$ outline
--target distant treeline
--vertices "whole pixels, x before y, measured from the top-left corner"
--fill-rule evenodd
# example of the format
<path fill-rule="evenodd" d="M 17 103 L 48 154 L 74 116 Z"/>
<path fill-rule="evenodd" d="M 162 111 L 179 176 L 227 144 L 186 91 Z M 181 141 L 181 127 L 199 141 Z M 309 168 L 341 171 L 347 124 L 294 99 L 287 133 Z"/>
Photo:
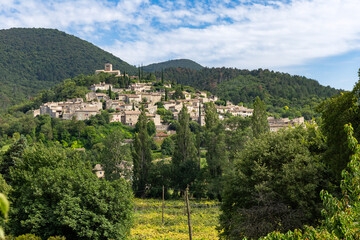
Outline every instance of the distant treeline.
<path fill-rule="evenodd" d="M 163 74 L 165 79 L 173 80 L 175 83 L 191 86 L 201 90 L 207 90 L 226 101 L 230 101 L 236 104 L 242 103 L 250 107 L 258 95 L 267 105 L 267 111 L 278 117 L 289 117 L 291 118 L 303 116 L 307 119 L 317 116 L 315 109 L 318 104 L 327 98 L 339 93 L 335 88 L 321 86 L 317 81 L 300 76 L 260 69 L 256 70 L 244 70 L 222 67 L 224 68 L 203 68 L 200 70 L 194 70 L 182 68 L 171 68 L 165 69 Z M 162 72 L 155 72 L 158 78 L 161 76 Z"/>

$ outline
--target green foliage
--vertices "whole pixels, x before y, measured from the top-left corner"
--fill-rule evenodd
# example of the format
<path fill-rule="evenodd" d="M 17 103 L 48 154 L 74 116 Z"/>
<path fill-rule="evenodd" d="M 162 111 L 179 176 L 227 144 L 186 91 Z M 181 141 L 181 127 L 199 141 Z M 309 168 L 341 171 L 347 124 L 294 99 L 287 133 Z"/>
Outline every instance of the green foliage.
<path fill-rule="evenodd" d="M 177 85 L 174 93 L 172 96 L 173 99 L 185 99 L 185 97 L 183 93 L 183 89 L 182 91 L 181 86 L 178 85 L 178 87 Z"/>
<path fill-rule="evenodd" d="M 125 126 L 120 123 L 109 123 L 109 113 L 106 111 L 102 111 L 99 115 L 93 116 L 88 120 L 83 121 L 55 119 L 47 115 L 41 115 L 35 118 L 33 117 L 31 113 L 25 114 L 20 112 L 16 112 L 12 115 L 8 114 L 1 115 L 0 128 L 0 148 L 6 145 L 6 148 L 10 147 L 12 143 L 12 136 L 16 133 L 23 136 L 30 145 L 40 141 L 50 145 L 54 142 L 60 142 L 65 147 L 72 147 L 76 148 L 83 147 L 89 150 L 102 143 L 104 137 L 116 129 L 119 129 L 123 132 L 124 138 L 132 138 L 133 132 L 133 128 Z M 12 151 L 7 154 L 14 154 Z"/>
<path fill-rule="evenodd" d="M 360 114 L 359 101 L 360 97 L 359 93 L 360 85 L 359 81 L 351 92 L 345 92 L 340 95 L 333 97 L 322 103 L 319 109 L 322 119 L 321 128 L 327 138 L 327 142 L 329 147 L 324 157 L 324 158 L 335 175 L 338 181 L 341 179 L 341 173 L 348 163 L 351 152 L 348 147 L 346 141 L 347 137 L 345 132 L 343 130 L 344 124 L 351 123 L 355 130 L 354 136 L 359 139 L 360 135 Z"/>
<path fill-rule="evenodd" d="M 33 96 L 41 90 L 51 87 L 65 79 L 74 77 L 80 74 L 93 74 L 96 69 L 103 69 L 105 63 L 109 62 L 113 64 L 114 68 L 134 74 L 137 69 L 120 59 L 85 41 L 73 36 L 60 31 L 51 29 L 19 28 L 15 28 L 0 31 L 0 70 L 1 74 L 0 79 L 1 86 L 0 93 L 0 109 L 8 107 L 28 98 L 28 97 Z"/>
<path fill-rule="evenodd" d="M 173 154 L 175 145 L 173 144 L 175 144 L 173 140 L 172 141 L 171 137 L 166 137 L 168 138 L 165 138 L 161 145 L 161 151 L 163 155 L 166 155 L 171 156 Z"/>
<path fill-rule="evenodd" d="M 130 180 L 132 177 L 132 170 L 131 172 L 132 161 L 130 148 L 128 144 L 124 144 L 124 132 L 120 129 L 116 129 L 106 137 L 103 142 L 104 146 L 106 146 L 101 155 L 101 163 L 105 172 L 105 179 L 112 181 L 123 177 L 127 180 Z"/>
<path fill-rule="evenodd" d="M 147 128 L 148 134 L 149 136 L 153 136 L 156 132 L 156 127 L 154 121 L 148 121 L 146 126 Z"/>
<path fill-rule="evenodd" d="M 151 140 L 148 133 L 147 124 L 148 121 L 146 115 L 145 110 L 143 107 L 141 113 L 136 124 L 136 130 L 134 142 L 133 147 L 133 186 L 136 196 L 145 196 L 145 190 L 147 183 L 148 185 L 149 177 L 149 171 L 151 167 L 152 158 L 151 151 Z"/>
<path fill-rule="evenodd" d="M 318 194 L 320 190 L 329 186 L 325 168 L 320 159 L 320 155 L 323 151 L 323 138 L 315 126 L 308 125 L 309 131 L 301 127 L 263 135 L 261 139 L 254 139 L 248 142 L 235 161 L 235 168 L 227 176 L 222 206 L 221 227 L 225 236 L 231 239 L 236 239 L 244 237 L 257 238 L 275 230 L 284 231 L 301 227 L 305 224 L 315 223 L 320 215 L 321 200 Z"/>
<path fill-rule="evenodd" d="M 15 238 L 15 240 L 41 240 L 41 237 L 39 237 L 34 234 L 25 234 L 21 235 Z"/>
<path fill-rule="evenodd" d="M 8 200 L 6 196 L 2 193 L 0 193 L 0 210 L 2 214 L 5 219 L 7 218 L 9 209 L 9 205 L 10 205 Z M 5 234 L 4 235 L 4 231 L 2 227 L 0 227 L 0 238 L 4 238 Z"/>
<path fill-rule="evenodd" d="M 195 139 L 193 134 L 190 130 L 189 125 L 189 114 L 185 105 L 183 107 L 179 114 L 179 126 L 176 131 L 175 149 L 172 158 L 173 179 L 174 185 L 178 190 L 184 190 L 188 184 L 192 184 L 196 177 L 198 168 L 196 163 L 197 161 L 197 150 L 195 146 Z"/>
<path fill-rule="evenodd" d="M 323 201 L 324 208 L 322 212 L 324 219 L 321 226 L 317 228 L 306 226 L 303 231 L 295 229 L 293 233 L 290 231 L 284 234 L 277 232 L 273 232 L 267 235 L 263 240 L 292 239 L 360 239 L 360 226 L 359 222 L 360 216 L 360 187 L 360 178 L 359 174 L 360 168 L 360 146 L 357 140 L 353 136 L 354 131 L 351 125 L 346 125 L 345 128 L 347 135 L 347 139 L 348 147 L 353 153 L 348 164 L 348 170 L 343 170 L 342 175 L 342 180 L 340 186 L 342 193 L 341 198 L 336 198 L 323 189 L 321 192 L 321 197 Z"/>
<path fill-rule="evenodd" d="M 222 67 L 224 68 L 203 68 L 200 70 L 194 70 L 183 68 L 169 68 L 163 71 L 165 79 L 172 79 L 178 83 L 191 86 L 201 90 L 209 91 L 224 100 L 228 100 L 236 104 L 241 102 L 251 106 L 257 96 L 258 96 L 266 102 L 268 112 L 279 117 L 288 117 L 293 118 L 299 116 L 303 116 L 308 120 L 318 116 L 315 110 L 316 107 L 321 101 L 338 93 L 338 91 L 328 86 L 326 87 L 320 85 L 317 81 L 298 76 L 293 76 L 289 74 L 260 69 L 251 71 Z M 286 106 L 290 107 L 287 111 L 283 109 Z M 161 73 L 156 73 L 159 78 Z"/>
<path fill-rule="evenodd" d="M 225 138 L 225 133 L 224 126 L 220 123 L 218 114 L 215 107 L 214 103 L 210 102 L 205 105 L 205 111 L 206 115 L 205 118 L 206 125 L 205 126 L 205 143 L 207 151 L 206 156 L 207 163 L 210 176 L 209 193 L 212 197 L 216 196 L 217 198 L 221 199 L 220 195 L 223 187 L 222 182 L 222 175 L 225 167 L 228 163 L 228 156 L 226 151 Z"/>
<path fill-rule="evenodd" d="M 175 118 L 174 117 L 174 116 L 172 112 L 168 110 L 167 110 L 164 108 L 158 108 L 157 110 L 157 114 L 159 114 L 163 123 L 167 123 Z"/>
<path fill-rule="evenodd" d="M 164 186 L 165 192 L 165 198 L 168 199 L 170 194 L 169 195 L 168 189 L 172 186 L 171 183 L 172 176 L 171 165 L 168 160 L 161 160 L 153 163 L 151 166 L 149 177 L 149 183 L 151 187 L 147 193 L 148 197 L 157 198 L 162 198 L 162 186 Z"/>
<path fill-rule="evenodd" d="M 265 103 L 258 97 L 256 97 L 254 104 L 254 108 L 252 117 L 251 118 L 251 125 L 253 133 L 254 138 L 258 138 L 263 134 L 269 131 L 269 125 L 267 119 L 267 115 L 265 107 Z"/>
<path fill-rule="evenodd" d="M 66 238 L 61 236 L 52 236 L 47 239 L 48 240 L 66 240 Z"/>
<path fill-rule="evenodd" d="M 9 175 L 10 169 L 14 167 L 15 166 L 17 162 L 21 161 L 24 151 L 27 146 L 27 142 L 25 138 L 23 137 L 22 137 L 15 142 L 14 142 L 4 154 L 2 157 L 2 160 L 0 164 L 0 172 L 4 178 L 6 180 L 10 180 Z"/>
<path fill-rule="evenodd" d="M 17 162 L 16 167 L 10 169 L 12 183 L 14 190 L 12 194 L 13 203 L 9 217 L 11 231 L 16 235 L 27 233 L 34 233 L 43 238 L 59 235 L 64 236 L 68 239 L 125 239 L 129 234 L 132 223 L 133 199 L 130 186 L 123 178 L 111 182 L 104 180 L 99 180 L 84 161 L 84 154 L 71 150 L 65 150 L 58 146 L 48 147 L 40 144 L 26 149 L 22 161 Z"/>
<path fill-rule="evenodd" d="M 225 119 L 223 123 L 226 129 L 226 150 L 227 150 L 230 163 L 232 163 L 234 160 L 243 149 L 245 144 L 249 139 L 252 135 L 252 131 L 250 127 L 251 123 L 251 118 L 248 117 L 246 118 L 239 116 L 232 116 L 226 119 Z"/>

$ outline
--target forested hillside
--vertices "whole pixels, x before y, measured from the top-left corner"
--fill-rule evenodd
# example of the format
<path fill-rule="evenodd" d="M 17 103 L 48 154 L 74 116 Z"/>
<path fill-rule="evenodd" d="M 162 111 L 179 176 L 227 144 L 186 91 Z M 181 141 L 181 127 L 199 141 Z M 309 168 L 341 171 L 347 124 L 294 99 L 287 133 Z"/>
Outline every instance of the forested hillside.
<path fill-rule="evenodd" d="M 164 70 L 164 78 L 173 80 L 179 84 L 188 85 L 198 89 L 210 91 L 224 100 L 231 101 L 235 104 L 243 103 L 250 106 L 258 96 L 267 103 L 267 111 L 281 117 L 296 117 L 303 116 L 308 119 L 312 118 L 315 113 L 315 108 L 321 101 L 338 93 L 339 91 L 329 86 L 325 87 L 319 84 L 317 81 L 300 76 L 260 69 L 256 70 L 242 70 L 222 67 L 224 68 L 204 68 L 200 70 L 194 70 L 182 68 L 171 68 Z M 156 75 L 161 77 L 161 72 L 157 72 Z"/>
<path fill-rule="evenodd" d="M 80 74 L 92 74 L 97 69 L 103 69 L 105 63 L 109 62 L 113 64 L 113 68 L 128 72 L 133 74 L 137 72 L 135 67 L 130 65 L 122 60 L 84 40 L 57 30 L 49 29 L 41 29 L 13 28 L 15 29 L 0 30 L 0 109 L 7 107 L 32 96 L 41 89 L 47 89 L 67 78 L 71 78 Z"/>
<path fill-rule="evenodd" d="M 171 68 L 179 68 L 177 67 L 191 69 L 196 70 L 200 70 L 204 67 L 199 64 L 191 60 L 187 59 L 177 59 L 175 60 L 171 60 L 159 63 L 156 63 L 148 65 L 143 67 L 143 70 L 147 72 L 161 71 L 162 69 Z"/>

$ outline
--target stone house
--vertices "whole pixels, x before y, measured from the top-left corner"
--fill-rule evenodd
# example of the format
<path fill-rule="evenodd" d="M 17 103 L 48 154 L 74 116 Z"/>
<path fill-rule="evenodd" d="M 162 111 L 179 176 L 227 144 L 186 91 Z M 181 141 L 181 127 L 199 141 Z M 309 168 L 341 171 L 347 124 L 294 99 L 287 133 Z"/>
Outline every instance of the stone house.
<path fill-rule="evenodd" d="M 104 82 L 102 82 L 98 84 L 94 84 L 90 87 L 90 91 L 91 89 L 94 93 L 95 92 L 98 90 L 107 90 L 105 91 L 109 90 L 109 88 L 113 89 L 113 85 L 111 84 L 107 84 Z"/>
<path fill-rule="evenodd" d="M 110 117 L 111 115 L 110 122 L 123 122 L 122 119 L 123 117 L 124 119 L 124 113 L 122 112 L 114 112 L 116 113 L 112 113 L 111 112 Z"/>
<path fill-rule="evenodd" d="M 107 94 L 103 93 L 95 93 L 97 100 L 100 100 L 98 101 L 103 100 L 108 100 L 109 98 L 109 96 Z"/>
<path fill-rule="evenodd" d="M 275 119 L 274 117 L 268 117 L 268 119 L 270 130 L 271 132 L 275 132 L 279 131 L 279 129 L 286 127 L 294 127 L 295 125 L 299 125 L 304 124 L 304 117 L 302 117 L 296 118 L 291 120 L 288 118 Z"/>
<path fill-rule="evenodd" d="M 130 103 L 134 103 L 136 104 L 141 102 L 142 101 L 141 96 L 142 95 L 130 94 L 128 95 L 127 96 L 127 102 Z"/>
<path fill-rule="evenodd" d="M 157 126 L 161 125 L 161 116 L 157 114 L 146 114 L 146 115 L 148 119 L 149 120 L 150 120 L 154 122 L 155 126 Z"/>
<path fill-rule="evenodd" d="M 125 125 L 131 126 L 135 126 L 135 125 L 137 122 L 138 118 L 141 113 L 140 111 L 124 111 L 124 117 L 122 123 Z"/>
<path fill-rule="evenodd" d="M 80 109 L 75 111 L 74 115 L 77 121 L 78 120 L 86 120 L 90 119 L 91 116 L 94 116 L 100 113 L 100 111 L 96 108 L 98 107 L 86 107 L 82 109 Z"/>

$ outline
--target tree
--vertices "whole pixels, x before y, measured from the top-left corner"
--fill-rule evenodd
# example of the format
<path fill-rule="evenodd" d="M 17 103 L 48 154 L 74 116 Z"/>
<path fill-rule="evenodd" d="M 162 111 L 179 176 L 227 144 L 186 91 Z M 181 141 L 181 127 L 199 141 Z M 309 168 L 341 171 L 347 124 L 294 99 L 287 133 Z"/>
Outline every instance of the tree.
<path fill-rule="evenodd" d="M 108 93 L 110 99 L 113 99 L 111 86 L 109 86 Z"/>
<path fill-rule="evenodd" d="M 225 135 L 226 133 L 226 149 L 228 153 L 229 163 L 232 164 L 234 160 L 240 153 L 243 149 L 245 145 L 245 144 L 252 136 L 252 131 L 250 127 L 251 123 L 251 118 L 245 118 L 241 116 L 232 116 L 230 117 L 225 119 L 223 123 L 226 129 L 227 129 Z"/>
<path fill-rule="evenodd" d="M 147 126 L 148 121 L 146 116 L 145 109 L 142 107 L 141 113 L 136 124 L 136 130 L 134 142 L 133 153 L 133 162 L 134 166 L 133 171 L 134 178 L 133 179 L 133 185 L 136 196 L 144 196 L 145 194 L 146 185 L 148 184 L 149 171 L 151 167 L 152 160 L 151 149 L 151 140 L 148 133 Z"/>
<path fill-rule="evenodd" d="M 165 88 L 165 101 L 168 101 L 168 90 L 169 89 Z"/>
<path fill-rule="evenodd" d="M 122 178 L 111 182 L 104 180 L 99 180 L 84 160 L 84 153 L 72 150 L 66 150 L 59 146 L 47 147 L 40 144 L 27 149 L 22 159 L 11 172 L 11 177 L 13 189 L 11 197 L 13 201 L 9 217 L 9 228 L 14 236 L 27 233 L 35 233 L 43 239 L 53 236 L 64 236 L 68 239 L 125 239 L 130 233 L 130 228 L 132 224 L 133 206 L 133 198 L 130 185 Z"/>
<path fill-rule="evenodd" d="M 220 199 L 220 195 L 222 187 L 222 176 L 225 166 L 228 161 L 225 142 L 225 131 L 223 125 L 220 123 L 218 114 L 215 107 L 214 102 L 206 103 L 205 111 L 206 115 L 205 116 L 205 140 L 205 144 L 207 151 L 206 155 L 206 159 L 210 176 L 209 193 L 212 197 L 216 196 Z"/>
<path fill-rule="evenodd" d="M 166 137 L 168 138 L 165 138 L 161 145 L 161 151 L 163 155 L 167 155 L 171 156 L 173 154 L 174 148 L 174 142 L 170 137 Z"/>
<path fill-rule="evenodd" d="M 147 122 L 147 127 L 148 135 L 151 136 L 155 134 L 156 132 L 156 127 L 154 121 L 151 120 Z"/>
<path fill-rule="evenodd" d="M 267 119 L 266 107 L 264 102 L 259 99 L 261 98 L 257 97 L 256 98 L 254 104 L 254 109 L 252 117 L 252 125 L 253 135 L 255 138 L 259 138 L 260 135 L 269 131 L 269 125 Z"/>
<path fill-rule="evenodd" d="M 179 189 L 184 190 L 188 184 L 191 184 L 195 180 L 197 172 L 197 153 L 195 145 L 195 141 L 194 136 L 189 127 L 189 115 L 187 109 L 184 104 L 179 114 L 179 126 L 176 130 L 175 147 L 172 159 L 173 181 L 175 186 Z"/>
<path fill-rule="evenodd" d="M 161 75 L 161 83 L 163 86 L 164 82 L 164 72 L 162 68 Z"/>
<path fill-rule="evenodd" d="M 276 133 L 263 134 L 261 139 L 254 139 L 248 142 L 243 150 L 235 161 L 234 170 L 228 173 L 223 198 L 221 221 L 221 228 L 225 236 L 231 239 L 244 237 L 257 238 L 275 230 L 283 232 L 301 227 L 305 224 L 316 223 L 320 215 L 321 205 L 321 200 L 318 193 L 323 189 L 327 187 L 329 182 L 324 164 L 320 160 L 320 156 L 324 151 L 324 138 L 316 126 L 308 125 L 307 129 L 299 128 L 282 130 Z"/>
<path fill-rule="evenodd" d="M 315 228 L 311 226 L 305 226 L 303 230 L 296 229 L 283 234 L 277 232 L 273 232 L 267 235 L 263 240 L 298 239 L 359 239 L 360 235 L 359 233 L 360 205 L 360 201 L 359 197 L 360 193 L 360 178 L 359 174 L 360 168 L 360 146 L 356 138 L 353 137 L 354 131 L 351 125 L 345 125 L 345 130 L 347 133 L 347 141 L 349 150 L 353 153 L 347 166 L 347 170 L 343 170 L 342 175 L 342 180 L 340 186 L 342 192 L 341 197 L 336 198 L 323 189 L 320 194 L 322 199 L 324 208 L 322 211 L 324 219 L 321 226 Z"/>
<path fill-rule="evenodd" d="M 24 152 L 27 147 L 27 141 L 25 137 L 21 136 L 17 141 L 12 144 L 2 157 L 0 165 L 0 172 L 6 181 L 11 182 L 9 174 L 11 170 L 16 164 L 17 162 L 21 161 Z"/>
<path fill-rule="evenodd" d="M 132 175 L 131 168 L 132 164 L 131 153 L 129 145 L 124 144 L 124 136 L 122 130 L 116 129 L 107 136 L 106 137 L 103 142 L 105 147 L 101 155 L 101 163 L 104 169 L 105 173 L 105 178 L 112 181 L 121 178 L 119 177 L 124 177 L 125 179 L 130 180 Z"/>
<path fill-rule="evenodd" d="M 172 97 L 174 99 L 184 99 L 185 97 L 182 91 L 181 86 L 178 85 L 176 88 L 174 93 Z"/>
<path fill-rule="evenodd" d="M 3 193 L 0 193 L 0 210 L 4 218 L 6 219 L 8 215 L 9 207 L 9 202 L 6 197 Z M 4 238 L 5 236 L 3 228 L 0 225 L 0 238 Z"/>
<path fill-rule="evenodd" d="M 348 147 L 346 141 L 347 137 L 345 132 L 343 130 L 344 124 L 351 123 L 354 129 L 354 137 L 359 139 L 360 135 L 360 83 L 359 81 L 351 92 L 345 92 L 340 95 L 337 95 L 323 102 L 318 109 L 320 111 L 322 119 L 321 128 L 327 138 L 328 149 L 325 154 L 324 158 L 338 181 L 339 182 L 341 178 L 341 172 L 347 165 L 351 152 Z"/>

